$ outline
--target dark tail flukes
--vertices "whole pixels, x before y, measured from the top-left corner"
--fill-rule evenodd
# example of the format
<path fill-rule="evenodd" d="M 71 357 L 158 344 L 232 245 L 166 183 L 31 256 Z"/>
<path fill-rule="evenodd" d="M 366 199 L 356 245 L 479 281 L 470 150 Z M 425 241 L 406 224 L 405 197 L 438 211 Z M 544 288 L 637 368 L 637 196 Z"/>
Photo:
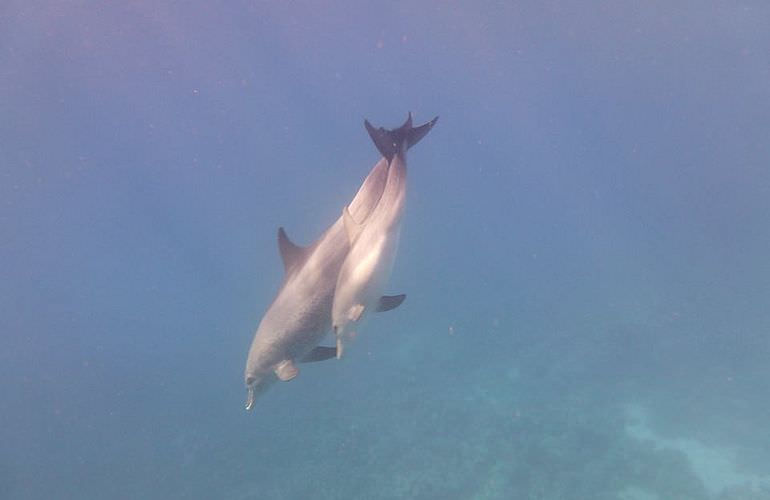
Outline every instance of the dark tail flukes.
<path fill-rule="evenodd" d="M 417 143 L 428 133 L 438 120 L 438 117 L 424 124 L 417 127 L 412 127 L 412 117 L 410 112 L 406 121 L 400 128 L 389 130 L 382 127 L 375 128 L 365 119 L 365 127 L 380 153 L 390 162 L 394 156 L 407 150 Z"/>

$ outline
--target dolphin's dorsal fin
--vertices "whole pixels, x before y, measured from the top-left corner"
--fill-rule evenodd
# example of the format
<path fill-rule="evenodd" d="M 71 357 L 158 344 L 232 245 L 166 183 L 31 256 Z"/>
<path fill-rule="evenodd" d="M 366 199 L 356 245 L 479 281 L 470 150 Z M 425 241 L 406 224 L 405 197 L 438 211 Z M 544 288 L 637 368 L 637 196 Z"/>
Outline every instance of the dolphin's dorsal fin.
<path fill-rule="evenodd" d="M 410 148 L 418 142 L 428 133 L 438 120 L 438 117 L 424 124 L 417 127 L 412 127 L 412 116 L 409 112 L 406 122 L 399 128 L 388 130 L 382 127 L 376 128 L 367 120 L 365 120 L 365 127 L 380 153 L 390 162 L 394 156 L 402 153 Z"/>
<path fill-rule="evenodd" d="M 333 358 L 336 358 L 337 352 L 336 347 L 317 346 L 309 353 L 302 358 L 300 362 L 304 363 L 322 361 Z"/>
<path fill-rule="evenodd" d="M 275 369 L 275 373 L 281 381 L 288 381 L 296 377 L 299 371 L 291 360 L 287 359 L 282 361 L 277 365 Z"/>
<path fill-rule="evenodd" d="M 348 240 L 351 245 L 355 242 L 361 232 L 363 228 L 363 224 L 357 223 L 350 213 L 346 205 L 343 209 L 343 221 Z"/>
<path fill-rule="evenodd" d="M 285 270 L 287 273 L 295 266 L 305 260 L 307 252 L 307 248 L 294 244 L 288 237 L 283 227 L 280 227 L 278 231 L 278 242 L 279 250 L 284 266 Z"/>
<path fill-rule="evenodd" d="M 398 307 L 405 300 L 406 296 L 404 293 L 399 295 L 391 296 L 382 296 L 379 300 L 376 308 L 376 312 L 384 312 L 392 310 Z"/>

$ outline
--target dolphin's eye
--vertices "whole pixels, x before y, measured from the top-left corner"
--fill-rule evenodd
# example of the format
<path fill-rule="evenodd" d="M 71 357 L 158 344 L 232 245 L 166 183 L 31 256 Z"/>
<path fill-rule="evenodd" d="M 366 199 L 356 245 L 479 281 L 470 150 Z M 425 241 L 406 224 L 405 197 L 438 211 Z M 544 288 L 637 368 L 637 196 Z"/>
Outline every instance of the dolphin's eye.
<path fill-rule="evenodd" d="M 255 382 L 256 378 L 257 377 L 252 376 L 248 376 L 246 380 L 246 385 L 251 385 Z"/>

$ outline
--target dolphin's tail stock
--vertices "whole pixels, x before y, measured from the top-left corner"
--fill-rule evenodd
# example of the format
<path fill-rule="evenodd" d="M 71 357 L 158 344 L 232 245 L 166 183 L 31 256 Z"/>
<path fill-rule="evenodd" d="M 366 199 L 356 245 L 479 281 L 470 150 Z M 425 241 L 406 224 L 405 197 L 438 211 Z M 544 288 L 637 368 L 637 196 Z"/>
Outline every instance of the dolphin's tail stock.
<path fill-rule="evenodd" d="M 380 153 L 389 161 L 398 154 L 402 153 L 410 148 L 418 142 L 428 133 L 438 120 L 438 116 L 431 120 L 417 127 L 412 127 L 412 117 L 410 112 L 406 121 L 401 127 L 395 129 L 389 130 L 382 127 L 375 128 L 365 119 L 365 127 Z"/>

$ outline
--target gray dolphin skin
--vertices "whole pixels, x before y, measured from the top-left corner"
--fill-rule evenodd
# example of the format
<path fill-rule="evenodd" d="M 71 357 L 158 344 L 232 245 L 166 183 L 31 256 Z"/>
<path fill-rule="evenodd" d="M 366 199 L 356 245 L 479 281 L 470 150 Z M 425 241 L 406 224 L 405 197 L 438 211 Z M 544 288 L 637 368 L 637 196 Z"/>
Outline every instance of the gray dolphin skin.
<path fill-rule="evenodd" d="M 391 273 L 399 242 L 401 222 L 404 209 L 406 189 L 406 151 L 428 133 L 437 121 L 438 117 L 418 127 L 412 127 L 411 112 L 403 126 L 393 130 L 376 129 L 366 120 L 366 128 L 375 144 L 388 163 L 387 179 L 381 195 L 375 207 L 367 214 L 363 214 L 350 205 L 343 209 L 343 222 L 351 247 L 340 270 L 335 288 L 332 312 L 332 322 L 336 340 L 336 353 L 338 358 L 342 357 L 345 342 L 355 336 L 357 328 L 367 313 L 373 310 L 385 310 L 397 306 L 400 302 L 394 304 L 394 298 L 381 297 Z"/>
<path fill-rule="evenodd" d="M 260 322 L 249 350 L 244 376 L 247 389 L 246 410 L 252 409 L 257 396 L 263 393 L 276 380 L 290 380 L 298 374 L 295 361 L 321 361 L 335 356 L 335 348 L 317 347 L 331 326 L 331 310 L 334 288 L 341 265 L 350 248 L 343 221 L 341 216 L 309 247 L 300 247 L 291 242 L 282 227 L 278 232 L 278 243 L 286 274 L 281 288 Z M 380 198 L 387 178 L 388 162 L 383 158 L 373 167 L 350 204 L 350 211 L 358 217 L 366 218 Z"/>

